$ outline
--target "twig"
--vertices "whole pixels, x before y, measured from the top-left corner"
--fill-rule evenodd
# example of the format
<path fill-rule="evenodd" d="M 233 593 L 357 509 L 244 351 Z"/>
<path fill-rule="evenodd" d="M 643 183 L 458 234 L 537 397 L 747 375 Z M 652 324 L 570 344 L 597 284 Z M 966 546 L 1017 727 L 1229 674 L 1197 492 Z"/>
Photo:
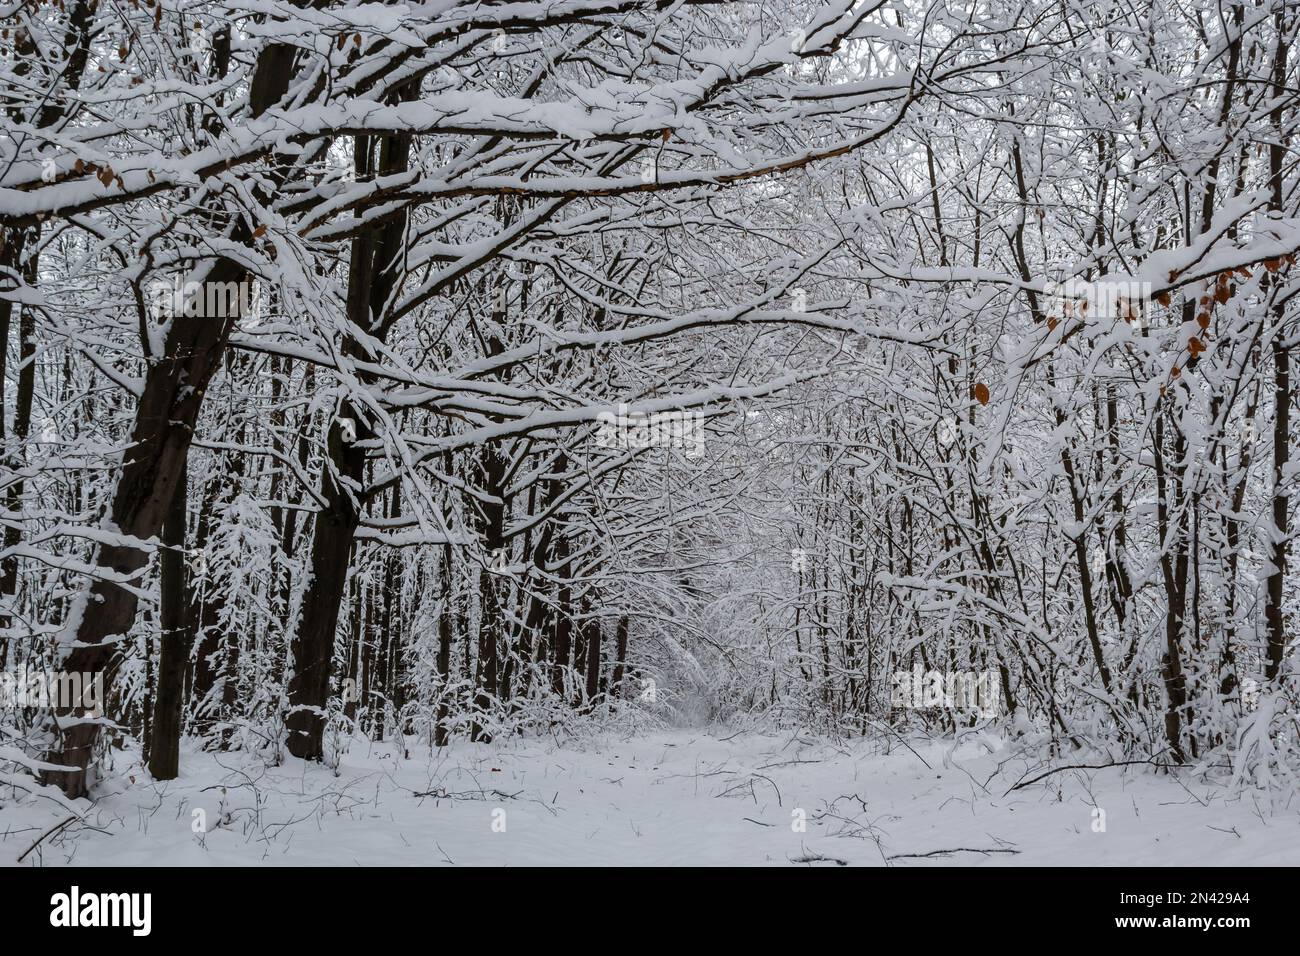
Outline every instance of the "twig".
<path fill-rule="evenodd" d="M 959 852 L 972 852 L 984 854 L 1000 853 L 1007 854 L 1018 854 L 1020 850 L 999 848 L 982 849 L 976 848 L 954 848 L 952 849 L 936 850 L 925 853 L 913 854 L 896 854 L 888 856 L 888 860 L 908 858 L 926 858 L 941 855 L 948 855 Z"/>
<path fill-rule="evenodd" d="M 807 854 L 800 857 L 792 858 L 790 862 L 795 863 L 833 862 L 841 866 L 848 866 L 848 861 L 843 859 L 827 856 L 820 854 Z"/>
<path fill-rule="evenodd" d="M 1062 766 L 1045 772 L 1031 779 L 1020 782 L 1014 785 L 1003 794 L 1004 797 L 1014 791 L 1033 784 L 1053 774 L 1073 769 L 1082 769 L 1097 770 L 1120 766 L 1137 765 L 1151 765 L 1166 768 L 1170 765 L 1156 763 L 1153 757 L 1143 760 L 1121 761 L 1097 765 L 1091 765 L 1083 764 Z"/>
<path fill-rule="evenodd" d="M 1241 839 L 1241 835 L 1235 827 L 1229 829 L 1225 829 L 1209 825 L 1207 825 L 1208 828 L 1218 832 L 1229 833 L 1235 836 L 1239 839 Z"/>
<path fill-rule="evenodd" d="M 23 854 L 18 857 L 16 862 L 20 863 L 42 842 L 48 837 L 61 830 L 68 825 L 81 819 L 79 816 L 73 815 L 65 819 L 48 830 L 37 839 Z"/>

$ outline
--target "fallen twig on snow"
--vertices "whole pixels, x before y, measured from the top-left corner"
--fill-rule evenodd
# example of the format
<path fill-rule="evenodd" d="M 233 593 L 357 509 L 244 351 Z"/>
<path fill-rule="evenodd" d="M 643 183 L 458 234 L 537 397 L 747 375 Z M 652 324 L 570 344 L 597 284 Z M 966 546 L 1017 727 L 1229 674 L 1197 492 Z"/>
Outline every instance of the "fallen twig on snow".
<path fill-rule="evenodd" d="M 807 855 L 791 859 L 790 862 L 797 863 L 833 862 L 840 866 L 844 866 L 848 865 L 848 861 L 843 859 L 827 856 L 820 854 L 805 854 Z"/>
<path fill-rule="evenodd" d="M 1098 770 L 1122 766 L 1146 764 L 1167 769 L 1173 765 L 1157 763 L 1154 757 L 1142 760 L 1120 761 L 1096 765 L 1067 765 L 1049 770 L 1028 780 L 1023 780 L 1014 785 L 1002 794 L 1005 796 L 1014 791 L 1028 786 L 1056 773 L 1074 769 L 1083 769 Z"/>
<path fill-rule="evenodd" d="M 930 851 L 926 853 L 912 854 L 896 854 L 888 856 L 888 860 L 908 858 L 926 858 L 943 855 L 948 855 L 959 852 L 971 852 L 985 854 L 1001 853 L 1006 854 L 1017 854 L 1021 852 L 1015 849 L 995 848 L 982 849 L 978 848 L 954 848 Z"/>
<path fill-rule="evenodd" d="M 25 851 L 18 857 L 16 862 L 20 863 L 47 838 L 72 823 L 81 820 L 79 816 L 74 815 L 68 817 L 45 832 Z"/>

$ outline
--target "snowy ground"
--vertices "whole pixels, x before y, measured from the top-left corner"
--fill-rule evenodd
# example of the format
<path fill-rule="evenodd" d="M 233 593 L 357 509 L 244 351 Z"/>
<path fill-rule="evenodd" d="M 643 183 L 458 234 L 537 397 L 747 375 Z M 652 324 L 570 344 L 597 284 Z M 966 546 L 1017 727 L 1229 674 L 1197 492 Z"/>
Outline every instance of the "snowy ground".
<path fill-rule="evenodd" d="M 1006 793 L 1016 783 L 1045 769 L 1013 755 L 997 740 L 980 736 L 959 746 L 913 742 L 916 752 L 865 741 L 840 746 L 795 735 L 776 736 L 718 730 L 659 733 L 632 739 L 605 737 L 581 742 L 519 741 L 490 746 L 460 743 L 430 758 L 427 749 L 412 743 L 409 759 L 399 759 L 392 744 L 357 742 L 336 773 L 294 760 L 270 769 L 249 755 L 185 753 L 182 779 L 158 785 L 122 758 L 94 802 L 76 801 L 85 818 L 47 837 L 20 865 L 278 864 L 399 865 L 836 865 L 894 866 L 975 865 L 1279 865 L 1300 863 L 1300 798 L 1269 808 L 1261 797 L 1225 797 L 1223 790 L 1182 772 L 1175 778 L 1141 767 L 1058 773 L 1032 786 Z M 0 785 L 0 863 L 13 864 L 47 831 L 69 817 L 68 810 L 47 796 L 14 801 L 14 788 Z"/>

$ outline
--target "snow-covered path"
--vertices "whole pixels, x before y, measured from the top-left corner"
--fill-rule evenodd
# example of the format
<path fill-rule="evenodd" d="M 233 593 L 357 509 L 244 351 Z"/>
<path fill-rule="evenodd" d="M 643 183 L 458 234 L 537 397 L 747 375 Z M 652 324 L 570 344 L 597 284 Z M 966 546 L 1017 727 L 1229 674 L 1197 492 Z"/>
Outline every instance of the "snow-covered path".
<path fill-rule="evenodd" d="M 1143 767 L 1065 772 L 1003 795 L 1032 768 L 989 737 L 968 737 L 960 746 L 914 743 L 915 751 L 863 741 L 839 746 L 809 738 L 715 731 L 677 731 L 626 739 L 608 736 L 584 742 L 514 741 L 498 746 L 458 744 L 434 756 L 413 743 L 409 760 L 396 757 L 393 744 L 356 743 L 337 773 L 296 761 L 267 769 L 249 755 L 185 753 L 182 779 L 157 785 L 123 759 L 86 818 L 44 841 L 21 865 L 277 864 L 416 865 L 788 865 L 799 863 L 867 865 L 1017 864 L 1276 865 L 1300 863 L 1300 798 L 1271 812 L 1251 797 L 1225 799 L 1221 790 L 1183 775 L 1181 782 Z M 15 801 L 6 786 L 0 790 L 0 863 L 12 864 L 46 831 L 69 815 L 51 799 Z"/>

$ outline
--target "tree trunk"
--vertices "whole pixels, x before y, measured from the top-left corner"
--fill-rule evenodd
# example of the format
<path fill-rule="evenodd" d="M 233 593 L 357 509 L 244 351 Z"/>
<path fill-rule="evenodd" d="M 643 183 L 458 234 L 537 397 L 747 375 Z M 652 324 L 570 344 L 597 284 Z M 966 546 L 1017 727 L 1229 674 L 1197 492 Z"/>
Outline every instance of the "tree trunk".
<path fill-rule="evenodd" d="M 450 712 L 450 666 L 453 636 L 453 626 L 454 580 L 452 564 L 452 548 L 449 543 L 444 545 L 440 573 L 440 584 L 442 607 L 438 622 L 439 641 L 436 665 L 440 683 L 440 697 L 435 728 L 435 745 L 439 747 L 446 746 L 449 740 L 448 720 Z"/>
<path fill-rule="evenodd" d="M 1288 556 L 1288 516 L 1289 500 L 1286 491 L 1287 468 L 1289 461 L 1291 385 L 1289 352 L 1283 341 L 1284 331 L 1281 325 L 1285 304 L 1279 301 L 1275 308 L 1277 321 L 1272 348 L 1274 367 L 1274 404 L 1272 534 L 1265 614 L 1267 626 L 1268 642 L 1265 676 L 1271 683 L 1280 677 L 1286 643 L 1286 631 L 1283 605 Z M 1269 117 L 1276 136 L 1269 147 L 1271 200 L 1270 210 L 1283 215 L 1284 199 L 1283 166 L 1287 151 L 1287 141 L 1283 138 L 1284 100 L 1279 97 Z M 1271 77 L 1276 88 L 1281 89 L 1287 83 L 1288 31 L 1283 7 L 1274 14 L 1276 37 Z M 1280 288 L 1274 294 L 1282 295 Z"/>
<path fill-rule="evenodd" d="M 629 619 L 628 615 L 622 615 L 619 619 L 616 632 L 616 659 L 610 684 L 610 693 L 612 697 L 621 697 L 625 670 L 627 649 L 629 633 Z"/>
<path fill-rule="evenodd" d="M 160 617 L 161 639 L 153 722 L 153 736 L 148 767 L 155 780 L 173 780 L 179 773 L 179 748 L 182 724 L 184 680 L 192 644 L 185 576 L 185 561 L 187 486 L 184 464 L 163 529 L 163 548 L 160 552 Z"/>
<path fill-rule="evenodd" d="M 339 419 L 331 422 L 327 439 L 329 459 L 322 476 L 321 494 L 326 504 L 315 516 L 311 554 L 311 584 L 304 597 L 299 626 L 292 647 L 293 674 L 288 687 L 287 748 L 292 755 L 307 760 L 323 759 L 323 736 L 331 666 L 340 606 L 347 579 L 349 557 L 361 512 L 352 492 L 359 487 L 364 473 L 365 453 L 356 443 L 372 436 L 359 420 L 356 425 L 356 442 L 345 442 Z"/>
<path fill-rule="evenodd" d="M 553 611 L 551 645 L 554 655 L 552 663 L 552 689 L 557 696 L 564 697 L 566 692 L 566 674 L 569 666 L 571 649 L 571 638 L 572 590 L 571 585 L 572 565 L 569 559 L 569 542 L 562 534 L 557 541 L 556 551 L 561 578 L 557 590 L 556 605 Z"/>
<path fill-rule="evenodd" d="M 1273 483 L 1272 512 L 1273 526 L 1270 553 L 1271 570 L 1267 578 L 1267 597 L 1265 611 L 1268 644 L 1265 676 L 1268 681 L 1276 681 L 1280 675 L 1287 641 L 1283 604 L 1288 555 L 1288 528 L 1289 500 L 1286 490 L 1286 475 L 1289 458 L 1289 429 L 1291 396 L 1289 351 L 1275 338 L 1272 348 L 1274 364 L 1274 394 L 1275 412 L 1273 442 Z"/>
<path fill-rule="evenodd" d="M 601 651 L 602 639 L 602 629 L 600 620 L 596 618 L 591 618 L 584 628 L 586 632 L 586 699 L 588 708 L 593 707 L 599 691 L 599 681 L 602 659 Z"/>
<path fill-rule="evenodd" d="M 346 402 L 343 413 L 329 425 L 328 461 L 321 477 L 324 508 L 316 515 L 311 554 L 311 583 L 304 597 L 299 627 L 292 644 L 293 675 L 288 685 L 288 751 L 301 759 L 320 760 L 323 756 L 323 734 L 337 624 L 353 541 L 364 503 L 365 451 L 360 445 L 376 437 L 359 406 Z M 347 301 L 349 324 L 382 341 L 386 331 L 385 312 L 402 273 L 401 253 L 405 243 L 406 215 L 403 211 L 372 232 L 361 232 L 352 242 Z M 358 175 L 399 173 L 408 167 L 411 136 L 356 137 L 355 158 Z M 348 337 L 342 350 L 350 358 L 363 358 L 369 348 Z M 343 417 L 350 419 L 355 440 L 345 441 Z M 418 92 L 418 83 L 400 94 L 405 99 Z M 377 142 L 379 155 L 377 169 L 372 166 L 372 154 Z"/>

